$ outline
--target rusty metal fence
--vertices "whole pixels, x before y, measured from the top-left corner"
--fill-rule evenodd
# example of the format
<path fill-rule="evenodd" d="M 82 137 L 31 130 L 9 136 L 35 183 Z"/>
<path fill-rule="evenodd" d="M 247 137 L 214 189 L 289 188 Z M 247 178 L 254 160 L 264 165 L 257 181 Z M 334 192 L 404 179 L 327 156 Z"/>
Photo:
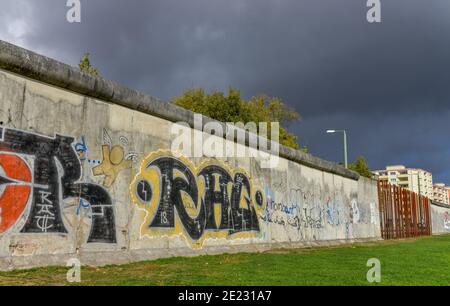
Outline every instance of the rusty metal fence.
<path fill-rule="evenodd" d="M 393 239 L 431 235 L 431 227 L 430 200 L 426 197 L 415 193 L 407 189 L 392 185 L 385 181 L 378 181 L 379 207 L 380 211 L 381 233 L 383 239 Z"/>

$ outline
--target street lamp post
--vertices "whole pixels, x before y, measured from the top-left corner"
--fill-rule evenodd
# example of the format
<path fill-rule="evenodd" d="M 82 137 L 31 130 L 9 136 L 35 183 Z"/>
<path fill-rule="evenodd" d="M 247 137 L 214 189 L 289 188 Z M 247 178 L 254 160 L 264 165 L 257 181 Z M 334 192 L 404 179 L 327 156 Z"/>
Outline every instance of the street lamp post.
<path fill-rule="evenodd" d="M 347 134 L 345 130 L 327 130 L 327 133 L 331 134 L 336 133 L 343 133 L 344 143 L 344 160 L 345 168 L 348 168 L 348 156 L 347 139 Z"/>

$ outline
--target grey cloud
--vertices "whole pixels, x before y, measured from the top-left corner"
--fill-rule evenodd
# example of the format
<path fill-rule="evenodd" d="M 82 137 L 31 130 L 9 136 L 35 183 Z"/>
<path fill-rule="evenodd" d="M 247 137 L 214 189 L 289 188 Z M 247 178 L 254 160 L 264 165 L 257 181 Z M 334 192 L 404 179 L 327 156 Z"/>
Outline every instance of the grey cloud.
<path fill-rule="evenodd" d="M 394 162 L 432 170 L 437 179 L 450 183 L 449 156 L 450 145 L 445 140 L 448 129 L 450 105 L 450 3 L 446 0 L 382 0 L 382 24 L 370 24 L 365 20 L 366 0 L 187 0 L 183 1 L 171 0 L 142 1 L 138 0 L 82 0 L 82 24 L 68 24 L 65 19 L 66 9 L 64 0 L 3 0 L 0 16 L 0 37 L 69 63 L 75 66 L 85 50 L 91 53 L 93 63 L 98 66 L 105 77 L 167 100 L 193 85 L 215 90 L 224 90 L 229 86 L 239 88 L 245 97 L 261 93 L 280 97 L 303 115 L 304 121 L 291 127 L 314 154 L 333 160 L 340 159 L 339 140 L 322 134 L 327 127 L 345 127 L 350 131 L 352 154 L 364 154 L 375 169 Z M 15 22 L 27 31 L 11 31 L 11 25 Z"/>

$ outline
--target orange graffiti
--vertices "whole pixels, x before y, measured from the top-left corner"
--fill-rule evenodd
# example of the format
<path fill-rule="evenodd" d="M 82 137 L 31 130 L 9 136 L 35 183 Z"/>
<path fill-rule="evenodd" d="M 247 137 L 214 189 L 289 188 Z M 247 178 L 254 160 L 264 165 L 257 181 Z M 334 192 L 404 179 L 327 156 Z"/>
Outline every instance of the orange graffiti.
<path fill-rule="evenodd" d="M 3 181 L 5 186 L 3 191 L 0 195 L 0 233 L 2 233 L 9 229 L 18 220 L 25 208 L 31 191 L 31 172 L 28 166 L 24 160 L 16 155 L 8 154 L 0 154 L 0 171 L 3 169 L 4 173 Z M 2 184 L 0 184 L 0 193 L 2 188 Z M 0 172 L 0 178 L 2 173 Z"/>

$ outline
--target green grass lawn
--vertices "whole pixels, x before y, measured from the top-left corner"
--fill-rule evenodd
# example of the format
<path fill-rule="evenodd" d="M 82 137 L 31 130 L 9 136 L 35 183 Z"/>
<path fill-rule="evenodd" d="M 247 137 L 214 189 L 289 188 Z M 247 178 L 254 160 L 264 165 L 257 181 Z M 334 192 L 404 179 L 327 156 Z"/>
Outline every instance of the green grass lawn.
<path fill-rule="evenodd" d="M 174 258 L 116 266 L 111 266 L 99 268 L 83 267 L 81 271 L 82 285 L 250 285 L 370 285 L 365 278 L 369 268 L 365 266 L 369 258 L 378 258 L 381 262 L 382 285 L 450 285 L 450 235 L 413 239 L 351 245 L 328 248 L 316 248 L 289 250 L 279 250 L 263 253 L 208 256 L 189 258 Z M 66 285 L 66 267 L 51 267 L 0 273 L 0 285 Z"/>

